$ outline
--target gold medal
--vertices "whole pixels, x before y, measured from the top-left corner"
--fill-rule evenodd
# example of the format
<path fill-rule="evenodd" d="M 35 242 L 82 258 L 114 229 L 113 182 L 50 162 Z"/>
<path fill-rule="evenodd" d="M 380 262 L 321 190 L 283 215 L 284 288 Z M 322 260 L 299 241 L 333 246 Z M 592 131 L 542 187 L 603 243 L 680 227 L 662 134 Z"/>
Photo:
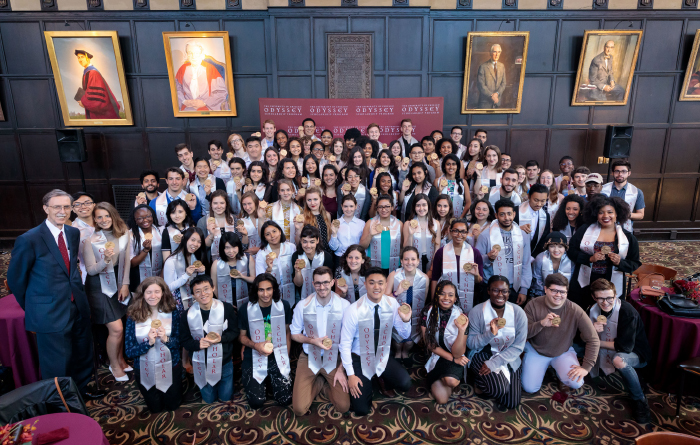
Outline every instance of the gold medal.
<path fill-rule="evenodd" d="M 498 328 L 503 328 L 506 324 L 506 320 L 503 318 L 498 318 L 496 323 Z"/>
<path fill-rule="evenodd" d="M 463 267 L 464 271 L 467 273 L 471 272 L 473 268 L 473 264 L 471 263 L 465 263 Z"/>
<path fill-rule="evenodd" d="M 173 240 L 174 242 L 179 244 L 180 243 L 182 239 L 182 235 L 181 234 L 177 234 L 173 236 Z"/>
<path fill-rule="evenodd" d="M 410 158 L 406 157 L 403 158 L 403 163 L 409 164 L 408 163 L 410 162 Z"/>
<path fill-rule="evenodd" d="M 304 222 L 304 216 L 301 214 L 299 214 L 295 216 L 295 222 Z"/>
<path fill-rule="evenodd" d="M 332 162 L 336 162 L 336 156 L 334 155 L 330 155 L 329 157 L 329 161 Z"/>
<path fill-rule="evenodd" d="M 209 217 L 207 220 L 208 223 L 216 223 L 216 219 L 213 217 Z"/>
<path fill-rule="evenodd" d="M 214 332 L 210 332 L 206 335 L 206 339 L 210 340 L 215 341 L 218 339 L 218 334 L 217 334 Z"/>
<path fill-rule="evenodd" d="M 287 155 L 288 154 L 287 150 L 283 149 L 279 151 L 279 153 L 282 158 L 285 158 Z"/>
<path fill-rule="evenodd" d="M 484 168 L 483 163 L 479 162 L 477 162 L 476 165 L 476 169 L 481 171 Z"/>
<path fill-rule="evenodd" d="M 245 183 L 247 185 L 252 185 L 252 180 L 250 178 L 246 178 Z"/>
<path fill-rule="evenodd" d="M 333 226 L 337 228 L 339 228 L 341 223 L 340 224 L 340 220 L 334 220 L 332 223 Z"/>
<path fill-rule="evenodd" d="M 338 278 L 337 283 L 338 286 L 343 286 L 343 288 L 347 284 L 345 279 L 341 277 L 342 278 Z"/>
<path fill-rule="evenodd" d="M 274 252 L 270 252 L 268 255 L 268 257 L 272 259 L 272 260 L 276 259 L 278 255 Z"/>
<path fill-rule="evenodd" d="M 268 205 L 268 204 L 265 200 L 259 202 L 259 208 L 265 209 Z"/>
<path fill-rule="evenodd" d="M 303 259 L 297 259 L 296 262 L 296 267 L 300 269 L 306 267 L 306 261 Z"/>
<path fill-rule="evenodd" d="M 109 241 L 105 243 L 105 250 L 112 249 L 115 247 L 115 243 L 110 241 Z"/>
<path fill-rule="evenodd" d="M 236 269 L 231 269 L 229 275 L 233 278 L 240 278 L 241 276 L 240 272 Z"/>
<path fill-rule="evenodd" d="M 198 260 L 196 261 L 191 265 L 194 266 L 195 268 L 199 268 L 203 266 L 202 262 Z"/>
<path fill-rule="evenodd" d="M 559 326 L 561 322 L 561 317 L 557 316 L 558 317 L 554 317 L 551 322 L 553 326 Z"/>
<path fill-rule="evenodd" d="M 563 176 L 562 179 L 564 181 L 568 181 L 566 182 L 570 181 L 570 177 L 568 176 Z"/>
<path fill-rule="evenodd" d="M 382 149 L 388 149 L 388 145 L 386 143 L 382 143 Z"/>
<path fill-rule="evenodd" d="M 400 285 L 401 289 L 405 291 L 411 287 L 411 283 L 407 280 L 402 280 L 400 283 Z"/>
<path fill-rule="evenodd" d="M 302 133 L 304 129 L 304 128 L 303 126 L 299 126 L 298 129 L 299 132 Z"/>
<path fill-rule="evenodd" d="M 256 132 L 251 135 L 254 137 L 261 137 L 261 132 Z"/>
<path fill-rule="evenodd" d="M 204 185 L 210 187 L 212 184 L 211 180 L 209 179 L 207 179 L 204 183 Z"/>
<path fill-rule="evenodd" d="M 410 221 L 410 227 L 414 229 L 417 229 L 419 225 L 418 221 L 414 219 Z"/>
<path fill-rule="evenodd" d="M 342 190 L 346 192 L 350 192 L 352 188 L 350 184 L 347 183 L 342 186 Z"/>
<path fill-rule="evenodd" d="M 138 198 L 146 199 L 146 196 L 144 192 L 142 192 L 138 194 L 137 197 Z"/>
<path fill-rule="evenodd" d="M 402 186 L 407 187 L 411 185 L 411 181 L 409 179 L 405 179 Z"/>
<path fill-rule="evenodd" d="M 241 219 L 239 219 L 236 224 L 237 227 L 241 228 L 245 227 L 245 224 L 243 220 Z"/>
<path fill-rule="evenodd" d="M 396 157 L 395 155 L 395 163 L 400 164 L 402 160 L 401 156 L 397 155 Z"/>
<path fill-rule="evenodd" d="M 407 304 L 402 304 L 399 309 L 399 313 L 400 312 L 403 314 L 409 314 L 412 312 L 412 308 Z"/>
<path fill-rule="evenodd" d="M 264 351 L 269 354 L 270 352 L 271 354 L 274 350 L 274 347 L 272 343 L 270 342 L 266 342 L 263 347 Z"/>
<path fill-rule="evenodd" d="M 487 186 L 483 185 L 482 187 L 481 185 L 480 192 L 483 194 L 487 194 L 489 192 L 489 188 Z"/>
<path fill-rule="evenodd" d="M 157 319 L 155 320 L 153 320 L 151 324 L 151 328 L 153 328 L 157 329 L 162 326 L 162 324 L 161 320 Z"/>
<path fill-rule="evenodd" d="M 151 233 L 145 233 L 144 236 L 144 240 L 152 240 L 153 236 L 153 234 Z"/>
<path fill-rule="evenodd" d="M 377 160 L 373 158 L 371 158 L 370 161 L 371 166 L 374 167 L 376 166 L 376 162 Z"/>
<path fill-rule="evenodd" d="M 307 177 L 303 177 L 301 180 L 302 184 L 304 184 L 304 185 L 308 183 L 308 179 Z"/>
<path fill-rule="evenodd" d="M 601 247 L 600 252 L 605 255 L 607 255 L 611 253 L 612 251 L 611 247 L 606 245 Z"/>
<path fill-rule="evenodd" d="M 195 195 L 191 193 L 189 193 L 188 195 L 187 193 L 185 200 L 187 201 L 191 201 L 196 199 Z"/>
<path fill-rule="evenodd" d="M 233 158 L 235 154 L 230 152 L 226 154 L 226 156 L 227 160 L 229 160 Z"/>
<path fill-rule="evenodd" d="M 373 196 L 377 196 L 378 195 L 378 191 L 376 187 L 372 187 L 370 190 L 370 194 Z"/>
<path fill-rule="evenodd" d="M 473 223 L 471 227 L 472 231 L 474 229 L 479 229 L 481 228 L 479 224 L 477 223 Z"/>
<path fill-rule="evenodd" d="M 323 346 L 329 348 L 334 344 L 330 338 L 325 338 L 322 342 Z"/>
<path fill-rule="evenodd" d="M 468 320 L 467 316 L 465 314 L 461 314 L 457 317 L 456 321 L 459 326 L 465 326 Z"/>
<path fill-rule="evenodd" d="M 316 187 L 320 187 L 321 185 L 321 179 L 316 178 L 315 180 L 314 178 L 314 184 Z"/>
<path fill-rule="evenodd" d="M 221 161 L 219 160 L 214 160 L 213 159 L 212 164 L 214 167 L 214 169 L 217 169 L 221 163 Z"/>
<path fill-rule="evenodd" d="M 597 318 L 597 322 L 604 324 L 608 323 L 607 322 L 607 317 L 601 314 Z"/>
<path fill-rule="evenodd" d="M 496 244 L 491 248 L 497 252 L 500 252 L 501 250 L 501 246 L 497 244 Z"/>

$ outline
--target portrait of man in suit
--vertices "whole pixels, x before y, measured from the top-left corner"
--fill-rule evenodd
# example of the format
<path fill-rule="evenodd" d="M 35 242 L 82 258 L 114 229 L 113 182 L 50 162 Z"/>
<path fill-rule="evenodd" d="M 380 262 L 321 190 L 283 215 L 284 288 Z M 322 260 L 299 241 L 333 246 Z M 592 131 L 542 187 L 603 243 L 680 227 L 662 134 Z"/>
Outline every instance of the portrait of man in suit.
<path fill-rule="evenodd" d="M 469 33 L 468 40 L 462 103 L 462 113 L 519 113 L 520 110 L 529 36 L 529 32 L 477 32 Z"/>
<path fill-rule="evenodd" d="M 609 39 L 605 44 L 603 52 L 594 57 L 589 66 L 588 74 L 589 84 L 595 85 L 596 88 L 589 93 L 592 100 L 621 100 L 624 96 L 625 90 L 615 82 L 614 63 L 614 56 L 615 42 Z"/>

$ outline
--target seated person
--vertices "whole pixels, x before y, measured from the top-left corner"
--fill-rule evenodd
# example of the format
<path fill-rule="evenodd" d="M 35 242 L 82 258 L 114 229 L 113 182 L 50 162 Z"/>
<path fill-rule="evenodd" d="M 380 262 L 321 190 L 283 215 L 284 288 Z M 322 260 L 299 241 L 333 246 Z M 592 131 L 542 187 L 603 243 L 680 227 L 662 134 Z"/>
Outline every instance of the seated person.
<path fill-rule="evenodd" d="M 182 317 L 181 325 L 180 342 L 185 349 L 193 353 L 192 360 L 194 379 L 201 392 L 203 401 L 207 403 L 214 403 L 217 399 L 223 402 L 232 401 L 233 387 L 233 368 L 232 357 L 234 340 L 238 337 L 239 329 L 237 317 L 234 307 L 230 303 L 224 302 L 214 298 L 214 288 L 212 280 L 208 275 L 198 275 L 190 283 L 195 302 Z"/>
<path fill-rule="evenodd" d="M 350 403 L 346 378 L 338 352 L 343 315 L 351 303 L 331 290 L 334 284 L 332 270 L 324 265 L 313 270 L 313 285 L 316 291 L 297 304 L 294 310 L 291 332 L 293 340 L 302 344 L 303 351 L 300 355 L 297 364 L 292 403 L 293 410 L 297 416 L 305 415 L 317 395 L 324 389 L 338 414 L 349 411 Z"/>
<path fill-rule="evenodd" d="M 454 283 L 448 280 L 443 280 L 438 283 L 435 294 L 437 303 L 429 308 L 425 317 L 422 322 L 421 330 L 426 348 L 431 355 L 425 366 L 428 373 L 427 378 L 431 393 L 438 404 L 444 404 L 448 402 L 454 388 L 458 387 L 464 374 L 465 367 L 469 361 L 465 355 L 469 320 L 462 312 L 459 302 L 457 288 Z"/>
<path fill-rule="evenodd" d="M 645 366 L 651 357 L 651 351 L 646 335 L 643 323 L 638 313 L 631 304 L 618 298 L 614 283 L 601 278 L 591 283 L 591 292 L 596 303 L 588 310 L 591 321 L 600 338 L 600 349 L 595 366 L 591 370 L 591 375 L 597 378 L 601 369 L 607 376 L 618 370 L 624 379 L 633 400 L 633 414 L 636 421 L 640 423 L 648 423 L 651 419 L 651 413 L 636 372 L 634 368 L 641 368 Z"/>
<path fill-rule="evenodd" d="M 288 406 L 292 400 L 292 383 L 290 373 L 289 351 L 291 343 L 290 325 L 292 320 L 292 312 L 288 302 L 281 299 L 279 286 L 274 276 L 268 272 L 257 275 L 253 283 L 247 307 L 240 308 L 238 316 L 241 344 L 245 347 L 242 367 L 242 385 L 247 396 L 250 407 L 254 409 L 262 408 L 266 400 L 266 388 L 265 381 L 269 378 L 274 398 L 281 406 Z"/>
<path fill-rule="evenodd" d="M 554 273 L 561 273 L 570 281 L 573 269 L 573 263 L 566 254 L 568 247 L 567 237 L 562 232 L 553 232 L 546 236 L 544 247 L 545 250 L 538 255 L 532 265 L 533 271 L 533 285 L 531 291 L 533 296 L 540 296 L 544 294 L 544 282 L 546 277 Z"/>
<path fill-rule="evenodd" d="M 528 321 L 525 313 L 521 307 L 508 301 L 510 285 L 506 277 L 495 275 L 488 280 L 487 291 L 489 300 L 474 307 L 469 314 L 470 324 L 467 342 L 471 357 L 470 370 L 475 373 L 475 392 L 497 400 L 499 409 L 511 409 L 519 405 L 521 398 L 521 387 L 522 363 L 520 358 L 526 342 Z"/>
<path fill-rule="evenodd" d="M 369 414 L 372 404 L 373 388 L 372 379 L 375 375 L 384 379 L 386 387 L 406 391 L 410 388 L 412 381 L 407 371 L 395 358 L 390 356 L 392 328 L 395 328 L 403 339 L 409 338 L 411 331 L 411 308 L 407 304 L 403 310 L 399 310 L 400 306 L 395 298 L 384 295 L 387 279 L 387 273 L 379 267 L 371 267 L 367 270 L 365 284 L 367 293 L 354 303 L 346 310 L 343 318 L 341 340 L 341 357 L 348 379 L 348 384 L 351 396 L 350 407 L 355 414 L 362 416 Z M 360 331 L 362 331 L 362 341 L 360 341 Z"/>
<path fill-rule="evenodd" d="M 567 299 L 569 281 L 561 274 L 551 274 L 544 280 L 545 295 L 530 300 L 524 309 L 528 320 L 528 331 L 523 362 L 522 380 L 523 390 L 531 394 L 539 391 L 546 371 L 550 365 L 554 368 L 561 383 L 569 388 L 578 389 L 584 384 L 583 379 L 595 365 L 600 343 L 598 336 L 587 314 L 576 304 Z M 577 331 L 586 345 L 582 366 L 580 365 L 572 344 Z"/>

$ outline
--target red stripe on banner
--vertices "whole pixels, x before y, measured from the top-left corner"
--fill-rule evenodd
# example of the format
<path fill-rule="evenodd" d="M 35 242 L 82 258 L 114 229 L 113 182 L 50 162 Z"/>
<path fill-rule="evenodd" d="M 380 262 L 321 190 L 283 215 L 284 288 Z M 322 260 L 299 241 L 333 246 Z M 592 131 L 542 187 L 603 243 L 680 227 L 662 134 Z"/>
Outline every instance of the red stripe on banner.
<path fill-rule="evenodd" d="M 388 143 L 399 138 L 401 119 L 412 119 L 413 135 L 418 140 L 436 130 L 442 131 L 444 102 L 443 97 L 423 97 L 421 98 L 369 99 L 287 99 L 259 98 L 260 123 L 269 119 L 274 121 L 277 129 L 285 130 L 290 136 L 298 136 L 298 129 L 304 118 L 312 118 L 316 123 L 316 136 L 320 138 L 322 131 L 328 129 L 333 132 L 334 137 L 343 137 L 346 130 L 353 127 L 359 129 L 364 136 L 369 123 L 379 124 L 381 131 L 380 142 Z"/>

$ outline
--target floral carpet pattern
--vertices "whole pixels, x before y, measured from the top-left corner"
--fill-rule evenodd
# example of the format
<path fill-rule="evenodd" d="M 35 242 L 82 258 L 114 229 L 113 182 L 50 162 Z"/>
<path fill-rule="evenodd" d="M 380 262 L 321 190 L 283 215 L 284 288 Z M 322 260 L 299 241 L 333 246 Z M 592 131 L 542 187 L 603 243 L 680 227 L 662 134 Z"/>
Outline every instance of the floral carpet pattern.
<path fill-rule="evenodd" d="M 290 408 L 268 402 L 262 410 L 250 410 L 240 384 L 240 374 L 236 375 L 234 400 L 227 403 L 204 404 L 191 376 L 184 377 L 185 392 L 182 406 L 174 412 L 152 414 L 146 408 L 135 382 L 117 383 L 105 367 L 99 373 L 100 386 L 107 390 L 107 397 L 87 403 L 90 414 L 101 426 L 110 443 L 114 445 L 149 444 L 189 445 L 194 444 L 439 444 L 585 444 L 618 445 L 634 444 L 634 438 L 648 432 L 665 430 L 700 436 L 700 395 L 686 393 L 680 419 L 675 418 L 676 397 L 649 387 L 646 394 L 652 411 L 652 423 L 640 425 L 633 420 L 630 400 L 619 375 L 593 381 L 589 379 L 562 404 L 551 398 L 557 390 L 557 380 L 548 374 L 539 393 L 523 396 L 521 406 L 512 410 L 499 410 L 493 400 L 485 400 L 475 396 L 471 385 L 463 382 L 447 405 L 436 405 L 425 384 L 426 372 L 420 364 L 427 358 L 422 351 L 412 355 L 416 364 L 409 369 L 415 385 L 406 393 L 382 392 L 375 382 L 374 407 L 369 416 L 361 417 L 336 412 L 328 399 L 321 394 L 305 416 L 297 417 Z M 700 242 L 661 242 L 657 243 L 640 243 L 642 262 L 660 264 L 675 268 L 681 277 L 700 270 Z M 10 254 L 0 253 L 0 280 L 4 280 Z M 6 290 L 1 288 L 0 297 L 6 295 Z"/>

